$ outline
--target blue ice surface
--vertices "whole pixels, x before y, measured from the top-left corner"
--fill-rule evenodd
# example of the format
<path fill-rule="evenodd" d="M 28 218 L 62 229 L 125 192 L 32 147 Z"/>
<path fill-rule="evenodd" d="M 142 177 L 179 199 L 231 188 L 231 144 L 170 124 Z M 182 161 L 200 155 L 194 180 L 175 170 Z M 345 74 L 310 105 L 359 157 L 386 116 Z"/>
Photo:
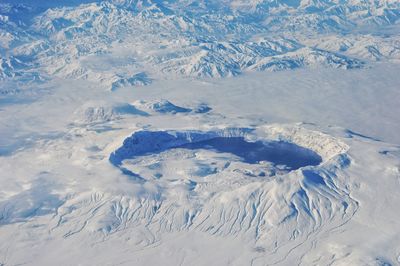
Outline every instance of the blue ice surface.
<path fill-rule="evenodd" d="M 188 143 L 177 147 L 178 148 L 182 148 L 194 150 L 199 149 L 203 149 L 212 150 L 217 152 L 230 153 L 237 156 L 247 163 L 252 164 L 256 164 L 262 161 L 267 161 L 277 165 L 284 165 L 293 170 L 309 165 L 318 165 L 321 161 L 321 156 L 310 150 L 292 143 L 281 141 L 277 141 L 261 142 L 263 141 L 249 142 L 242 137 L 217 137 L 208 140 L 197 142 Z"/>

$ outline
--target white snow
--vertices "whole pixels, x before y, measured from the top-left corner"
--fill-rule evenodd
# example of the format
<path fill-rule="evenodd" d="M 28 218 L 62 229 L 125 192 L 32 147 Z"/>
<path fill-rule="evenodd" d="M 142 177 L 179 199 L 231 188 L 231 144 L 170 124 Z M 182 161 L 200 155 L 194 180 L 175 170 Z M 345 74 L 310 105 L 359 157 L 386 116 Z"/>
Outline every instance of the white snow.
<path fill-rule="evenodd" d="M 6 0 L 0 4 L 0 265 L 328 265 L 398 265 L 400 254 L 400 193 L 400 81 L 398 20 L 400 16 L 399 2 L 394 0 L 366 1 L 263 0 L 249 1 L 150 1 L 113 0 L 109 1 L 18 1 Z"/>

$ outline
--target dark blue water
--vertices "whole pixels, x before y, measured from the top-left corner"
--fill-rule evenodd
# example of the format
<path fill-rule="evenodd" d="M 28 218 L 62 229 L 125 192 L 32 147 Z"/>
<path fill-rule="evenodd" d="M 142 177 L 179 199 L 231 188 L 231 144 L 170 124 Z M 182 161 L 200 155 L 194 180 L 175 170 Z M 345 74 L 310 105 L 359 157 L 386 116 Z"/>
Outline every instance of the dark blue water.
<path fill-rule="evenodd" d="M 302 147 L 295 144 L 281 141 L 261 142 L 262 141 L 252 142 L 248 142 L 242 137 L 216 137 L 208 140 L 185 144 L 175 148 L 181 148 L 194 150 L 197 149 L 205 149 L 223 153 L 231 153 L 241 158 L 245 162 L 251 164 L 256 164 L 262 161 L 267 161 L 277 165 L 284 165 L 293 170 L 309 165 L 316 165 L 320 164 L 322 160 L 320 156 L 311 150 Z"/>

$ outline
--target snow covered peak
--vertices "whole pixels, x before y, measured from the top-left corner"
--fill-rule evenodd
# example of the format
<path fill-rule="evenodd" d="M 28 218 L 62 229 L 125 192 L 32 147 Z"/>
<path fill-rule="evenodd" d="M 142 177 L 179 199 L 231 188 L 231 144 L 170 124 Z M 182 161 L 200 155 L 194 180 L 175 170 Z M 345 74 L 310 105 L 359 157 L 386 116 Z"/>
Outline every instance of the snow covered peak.
<path fill-rule="evenodd" d="M 155 0 L 61 1 L 41 1 L 39 5 L 30 0 L 15 2 L 7 0 L 0 7 L 0 53 L 3 64 L 0 73 L 1 80 L 18 76 L 12 61 L 24 62 L 25 71 L 38 73 L 43 76 L 90 80 L 115 91 L 116 87 L 144 85 L 149 84 L 151 80 L 168 78 L 172 76 L 191 77 L 218 77 L 235 76 L 247 71 L 258 70 L 282 70 L 313 66 L 319 66 L 350 69 L 363 67 L 371 60 L 384 60 L 397 61 L 400 57 L 397 31 L 400 14 L 400 2 L 388 0 L 374 1 L 357 0 L 349 1 L 307 0 L 256 0 L 252 1 L 234 0 L 217 1 L 213 0 L 175 0 L 163 1 Z M 384 29 L 388 26 L 392 27 L 385 36 L 375 34 L 376 29 Z M 338 39 L 346 39 L 346 44 L 338 45 Z M 368 43 L 361 42 L 367 34 L 369 39 Z"/>

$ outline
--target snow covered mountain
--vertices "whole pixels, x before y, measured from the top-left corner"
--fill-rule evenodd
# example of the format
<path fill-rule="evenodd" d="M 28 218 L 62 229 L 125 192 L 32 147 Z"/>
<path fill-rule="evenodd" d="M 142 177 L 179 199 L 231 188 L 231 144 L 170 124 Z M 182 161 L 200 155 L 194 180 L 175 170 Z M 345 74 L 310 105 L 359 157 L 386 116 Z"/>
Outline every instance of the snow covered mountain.
<path fill-rule="evenodd" d="M 393 0 L 43 0 L 2 0 L 0 4 L 0 266 L 21 265 L 363 265 L 380 266 L 397 265 L 400 261 L 400 221 L 397 209 L 400 203 L 400 120 L 400 1 Z"/>
<path fill-rule="evenodd" d="M 0 77 L 4 79 L 21 75 L 21 66 L 26 77 L 54 77 L 91 80 L 113 90 L 119 86 L 133 86 L 149 84 L 152 79 L 167 79 L 173 76 L 200 77 L 217 77 L 234 76 L 250 70 L 284 70 L 310 66 L 320 66 L 349 69 L 365 67 L 367 62 L 377 60 L 399 60 L 399 40 L 396 34 L 379 35 L 374 32 L 375 27 L 396 26 L 400 15 L 398 1 L 337 1 L 132 1 L 91 1 L 87 3 L 52 1 L 36 5 L 29 0 L 19 4 L 1 3 L 1 50 L 2 64 Z M 368 35 L 356 31 L 370 28 Z"/>

